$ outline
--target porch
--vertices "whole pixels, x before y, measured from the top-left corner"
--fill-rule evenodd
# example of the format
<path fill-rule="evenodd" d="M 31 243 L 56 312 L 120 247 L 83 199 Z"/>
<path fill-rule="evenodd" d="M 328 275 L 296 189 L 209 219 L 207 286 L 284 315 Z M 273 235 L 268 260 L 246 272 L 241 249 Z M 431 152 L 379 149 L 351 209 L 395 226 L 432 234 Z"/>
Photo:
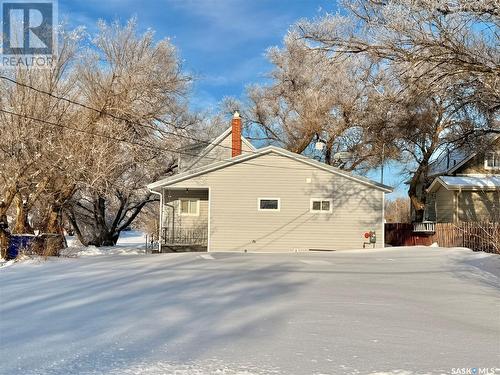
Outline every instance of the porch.
<path fill-rule="evenodd" d="M 179 252 L 202 251 L 207 251 L 208 239 L 208 231 L 201 229 L 187 229 L 181 228 L 173 230 L 169 228 L 162 228 L 161 244 L 162 252 Z"/>
<path fill-rule="evenodd" d="M 209 195 L 208 188 L 165 188 L 162 192 L 161 212 L 160 247 L 160 252 L 192 252 L 207 251 L 208 243 L 208 219 Z"/>

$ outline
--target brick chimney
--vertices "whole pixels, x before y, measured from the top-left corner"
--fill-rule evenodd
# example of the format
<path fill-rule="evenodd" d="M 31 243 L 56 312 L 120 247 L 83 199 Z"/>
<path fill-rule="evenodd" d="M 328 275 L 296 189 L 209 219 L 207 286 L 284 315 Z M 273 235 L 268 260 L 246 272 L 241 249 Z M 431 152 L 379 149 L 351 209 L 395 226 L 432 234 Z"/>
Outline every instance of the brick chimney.
<path fill-rule="evenodd" d="M 233 116 L 232 123 L 232 157 L 235 157 L 241 155 L 242 151 L 241 130 L 241 119 L 239 113 L 236 111 Z"/>

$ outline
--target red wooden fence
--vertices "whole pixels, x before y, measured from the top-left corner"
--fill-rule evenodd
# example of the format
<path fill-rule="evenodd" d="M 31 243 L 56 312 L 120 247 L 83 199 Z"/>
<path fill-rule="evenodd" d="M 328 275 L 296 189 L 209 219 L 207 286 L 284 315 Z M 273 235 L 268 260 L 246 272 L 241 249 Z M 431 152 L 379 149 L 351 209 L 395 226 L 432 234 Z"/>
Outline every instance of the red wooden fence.
<path fill-rule="evenodd" d="M 475 251 L 482 251 L 500 254 L 500 223 L 481 223 L 466 222 L 462 223 L 436 223 L 434 233 L 419 233 L 413 231 L 413 225 L 408 223 L 387 223 L 385 226 L 385 242 L 393 246 L 412 246 L 421 245 L 428 246 L 435 242 L 440 246 L 445 247 L 467 247 Z"/>

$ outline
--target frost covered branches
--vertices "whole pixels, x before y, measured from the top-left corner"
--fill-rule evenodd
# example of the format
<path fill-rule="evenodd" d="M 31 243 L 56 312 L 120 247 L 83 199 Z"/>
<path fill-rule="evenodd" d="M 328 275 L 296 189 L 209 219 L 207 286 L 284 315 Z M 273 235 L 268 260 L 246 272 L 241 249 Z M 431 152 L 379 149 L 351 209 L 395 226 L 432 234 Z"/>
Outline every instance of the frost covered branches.
<path fill-rule="evenodd" d="M 52 69 L 37 69 L 21 68 L 15 72 L 9 71 L 2 72 L 0 106 L 0 217 L 4 228 L 0 230 L 5 238 L 7 223 L 13 233 L 29 233 L 36 229 L 50 233 L 61 233 L 65 224 L 65 214 L 74 226 L 82 242 L 98 245 L 114 243 L 122 229 L 128 226 L 146 204 L 152 200 L 144 186 L 146 182 L 170 173 L 175 166 L 175 154 L 169 151 L 179 147 L 176 132 L 188 133 L 190 128 L 198 120 L 187 111 L 187 96 L 191 78 L 183 72 L 175 47 L 167 40 L 155 41 L 152 32 L 138 34 L 135 21 L 131 20 L 125 25 L 100 23 L 98 34 L 89 39 L 83 31 L 61 32 L 58 58 Z"/>
<path fill-rule="evenodd" d="M 326 152 L 321 156 L 328 163 L 347 169 L 372 168 L 388 158 L 403 160 L 408 166 L 409 195 L 418 221 L 422 214 L 426 199 L 425 192 L 417 188 L 421 184 L 427 185 L 429 164 L 445 150 L 460 147 L 478 148 L 486 135 L 499 133 L 500 95 L 499 0 L 458 1 L 404 0 L 346 0 L 341 3 L 342 12 L 311 20 L 304 20 L 293 26 L 285 39 L 283 47 L 269 50 L 268 57 L 274 66 L 268 83 L 248 88 L 246 122 L 258 125 L 266 141 L 279 143 L 296 152 L 312 152 L 314 143 L 318 138 L 326 142 Z"/>

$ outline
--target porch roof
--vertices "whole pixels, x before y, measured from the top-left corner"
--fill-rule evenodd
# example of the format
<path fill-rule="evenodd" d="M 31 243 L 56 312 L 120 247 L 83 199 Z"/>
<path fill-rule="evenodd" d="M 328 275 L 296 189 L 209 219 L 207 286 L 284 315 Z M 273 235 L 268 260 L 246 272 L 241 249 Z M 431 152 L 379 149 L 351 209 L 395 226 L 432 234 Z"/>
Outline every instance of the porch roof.
<path fill-rule="evenodd" d="M 246 162 L 264 155 L 272 153 L 285 157 L 293 159 L 305 164 L 331 173 L 336 174 L 383 191 L 389 193 L 393 191 L 392 187 L 385 185 L 361 176 L 354 175 L 350 173 L 329 165 L 275 146 L 268 146 L 250 154 L 243 154 L 233 158 L 213 163 L 199 168 L 191 169 L 185 172 L 174 175 L 150 184 L 146 187 L 152 191 L 159 192 L 164 187 L 204 174 L 239 163 Z M 267 166 L 263 165 L 260 167 L 264 168 Z"/>
<path fill-rule="evenodd" d="M 445 187 L 448 190 L 500 190 L 500 175 L 468 175 L 466 176 L 441 176 L 436 178 L 432 183 L 428 189 L 429 192 L 434 192 L 441 186 Z"/>

